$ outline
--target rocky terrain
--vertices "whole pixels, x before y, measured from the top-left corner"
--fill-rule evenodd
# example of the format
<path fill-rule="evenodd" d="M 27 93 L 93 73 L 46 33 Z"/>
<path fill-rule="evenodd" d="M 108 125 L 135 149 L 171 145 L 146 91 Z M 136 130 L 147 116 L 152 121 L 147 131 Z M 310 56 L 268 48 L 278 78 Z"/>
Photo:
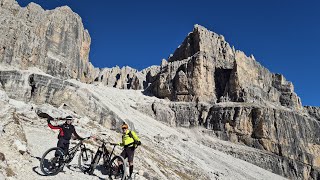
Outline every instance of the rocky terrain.
<path fill-rule="evenodd" d="M 128 67 L 94 68 L 89 61 L 90 39 L 88 31 L 84 30 L 80 17 L 67 7 L 60 7 L 53 10 L 44 10 L 38 5 L 31 3 L 26 7 L 21 7 L 13 0 L 0 0 L 0 31 L 5 33 L 0 34 L 0 118 L 0 178 L 15 179 L 42 179 L 39 163 L 39 158 L 45 150 L 55 145 L 56 141 L 55 133 L 46 127 L 46 120 L 40 115 L 43 111 L 56 117 L 70 115 L 77 117 L 77 127 L 82 135 L 99 134 L 106 131 L 108 140 L 118 141 L 121 135 L 116 131 L 124 120 L 143 138 L 143 145 L 137 152 L 135 178 L 140 179 L 281 179 L 285 177 L 291 179 L 320 179 L 320 107 L 302 106 L 300 99 L 294 91 L 294 86 L 280 74 L 274 74 L 257 62 L 253 55 L 249 56 L 229 45 L 223 36 L 210 31 L 199 25 L 195 25 L 193 30 L 171 56 L 167 60 L 163 60 L 159 66 L 152 66 L 141 71 Z M 93 177 L 80 173 L 73 163 L 65 172 L 50 178 L 75 179 L 89 179 Z M 95 179 L 106 177 L 102 171 L 97 171 Z M 97 143 L 89 141 L 90 148 L 96 149 Z"/>
<path fill-rule="evenodd" d="M 102 105 L 109 107 L 112 114 L 105 113 L 105 115 L 116 116 L 121 120 L 125 120 L 130 126 L 136 130 L 143 141 L 143 145 L 137 149 L 135 168 L 135 179 L 231 179 L 285 179 L 280 176 L 274 174 L 256 166 L 227 154 L 228 151 L 247 154 L 254 154 L 251 152 L 258 152 L 262 154 L 268 154 L 264 152 L 226 142 L 221 141 L 202 132 L 206 128 L 196 128 L 191 130 L 183 128 L 170 127 L 136 110 L 137 103 L 142 104 L 147 104 L 154 101 L 163 101 L 156 98 L 143 95 L 142 91 L 124 90 L 120 90 L 103 86 L 98 86 L 75 82 L 79 88 L 75 92 L 90 96 L 99 99 Z M 48 148 L 55 146 L 57 139 L 57 132 L 49 129 L 46 124 L 46 119 L 41 117 L 42 112 L 50 114 L 54 117 L 62 117 L 71 114 L 78 119 L 75 123 L 78 133 L 85 137 L 91 135 L 99 135 L 110 141 L 118 142 L 121 138 L 121 134 L 117 132 L 119 125 L 115 128 L 105 126 L 101 123 L 93 120 L 87 116 L 82 116 L 63 106 L 57 107 L 47 104 L 41 104 L 27 103 L 9 98 L 3 90 L 0 90 L 1 94 L 1 119 L 0 123 L 3 130 L 0 141 L 2 145 L 0 150 L 3 154 L 3 159 L 0 164 L 0 171 L 6 179 L 93 179 L 99 179 L 107 177 L 100 168 L 97 169 L 94 176 L 85 175 L 76 167 L 77 161 L 73 162 L 60 173 L 56 176 L 50 177 L 44 177 L 39 168 L 39 159 Z M 85 142 L 91 149 L 96 150 L 99 143 L 92 141 Z M 120 153 L 121 148 L 117 148 L 115 153 Z M 102 136 L 101 132 L 106 133 L 108 136 Z"/>

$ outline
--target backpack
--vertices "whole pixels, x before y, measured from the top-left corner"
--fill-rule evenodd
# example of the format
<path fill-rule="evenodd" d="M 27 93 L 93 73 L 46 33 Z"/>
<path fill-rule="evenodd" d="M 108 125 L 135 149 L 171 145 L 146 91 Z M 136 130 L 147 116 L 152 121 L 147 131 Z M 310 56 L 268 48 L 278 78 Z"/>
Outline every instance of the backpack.
<path fill-rule="evenodd" d="M 129 134 L 128 132 L 129 137 L 133 139 L 134 140 L 134 144 L 136 144 L 136 140 L 134 138 L 130 130 L 129 129 Z"/>
<path fill-rule="evenodd" d="M 137 145 L 137 142 L 133 136 L 131 132 L 131 130 L 129 130 L 129 134 L 128 132 L 129 137 L 133 139 L 134 140 L 133 144 L 136 149 Z"/>

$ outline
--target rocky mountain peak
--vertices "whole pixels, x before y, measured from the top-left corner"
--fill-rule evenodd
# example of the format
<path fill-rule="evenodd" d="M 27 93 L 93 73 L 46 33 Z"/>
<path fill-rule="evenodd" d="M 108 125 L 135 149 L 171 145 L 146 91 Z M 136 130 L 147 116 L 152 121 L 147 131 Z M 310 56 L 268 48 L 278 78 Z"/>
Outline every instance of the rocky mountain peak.
<path fill-rule="evenodd" d="M 211 31 L 200 25 L 196 24 L 192 32 L 190 32 L 186 38 L 182 43 L 175 51 L 171 57 L 169 57 L 168 62 L 178 61 L 190 58 L 198 54 L 205 56 L 211 59 L 216 62 L 218 66 L 225 67 L 232 67 L 234 57 L 234 53 L 232 49 L 229 44 L 225 41 L 224 36 L 218 34 Z"/>
<path fill-rule="evenodd" d="M 16 1 L 12 0 L 0 0 L 0 28 L 1 32 L 8 32 L 0 34 L 0 63 L 10 65 L 22 69 L 27 69 L 30 67 L 36 67 L 44 72 L 57 77 L 65 79 L 72 78 L 85 82 L 92 82 L 95 76 L 95 69 L 89 61 L 89 55 L 91 40 L 89 33 L 84 28 L 80 16 L 75 13 L 67 6 L 57 8 L 53 10 L 44 10 L 38 5 L 32 2 L 25 7 L 20 7 Z"/>
<path fill-rule="evenodd" d="M 257 103 L 262 105 L 271 104 L 278 106 L 284 106 L 298 110 L 302 110 L 300 99 L 294 92 L 293 84 L 285 80 L 283 76 L 272 73 L 257 62 L 253 55 L 248 56 L 243 52 L 230 47 L 223 36 L 208 30 L 204 27 L 199 25 L 195 25 L 193 30 L 176 50 L 173 55 L 169 57 L 168 62 L 164 61 L 161 64 L 161 69 L 157 79 L 153 82 L 151 90 L 154 95 L 161 98 L 167 98 L 174 101 L 186 101 L 197 102 L 202 101 L 216 103 L 229 101 L 234 102 L 238 102 Z"/>
<path fill-rule="evenodd" d="M 39 5 L 33 2 L 31 2 L 25 7 L 31 11 L 35 9 L 39 11 L 44 11 L 44 9 Z"/>

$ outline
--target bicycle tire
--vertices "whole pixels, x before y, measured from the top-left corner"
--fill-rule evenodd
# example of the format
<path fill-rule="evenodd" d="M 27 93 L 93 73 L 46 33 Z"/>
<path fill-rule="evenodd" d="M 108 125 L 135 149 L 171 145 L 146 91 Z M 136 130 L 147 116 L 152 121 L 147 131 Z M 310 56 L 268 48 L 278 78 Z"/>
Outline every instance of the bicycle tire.
<path fill-rule="evenodd" d="M 40 168 L 43 173 L 48 176 L 49 175 L 55 175 L 59 173 L 63 168 L 65 164 L 64 160 L 64 153 L 63 149 L 62 149 L 58 147 L 54 147 L 47 150 L 43 155 L 40 162 Z M 45 168 L 47 168 L 48 170 L 47 164 L 49 167 L 52 162 L 49 162 L 48 164 L 48 159 L 46 159 L 46 157 L 51 151 L 55 151 L 55 155 L 58 151 L 57 161 L 58 160 L 59 167 L 55 168 L 55 171 L 46 171 Z M 55 163 L 57 163 L 56 161 Z"/>
<path fill-rule="evenodd" d="M 78 166 L 81 171 L 84 172 L 89 168 L 93 159 L 93 155 L 94 153 L 91 149 L 85 148 L 83 151 L 82 149 L 78 158 Z M 83 157 L 85 156 L 89 156 L 87 160 L 86 161 L 90 163 L 87 168 L 86 166 L 83 162 Z M 85 153 L 87 154 L 84 154 Z"/>
<path fill-rule="evenodd" d="M 109 179 L 120 179 L 117 176 L 119 176 L 119 170 L 118 161 L 121 161 L 123 165 L 123 169 L 122 170 L 123 174 L 122 175 L 121 180 L 125 180 L 127 172 L 126 174 L 126 166 L 124 158 L 121 156 L 114 156 L 111 160 L 108 165 L 108 168 L 107 168 L 109 172 Z M 117 178 L 113 178 L 112 176 L 116 176 Z"/>

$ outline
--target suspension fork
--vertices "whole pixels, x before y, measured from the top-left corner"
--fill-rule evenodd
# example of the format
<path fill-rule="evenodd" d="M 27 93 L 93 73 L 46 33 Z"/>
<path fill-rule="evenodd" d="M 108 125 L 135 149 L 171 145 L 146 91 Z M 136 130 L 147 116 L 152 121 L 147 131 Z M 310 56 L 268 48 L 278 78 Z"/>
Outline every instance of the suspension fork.
<path fill-rule="evenodd" d="M 103 156 L 104 166 L 110 159 L 110 157 L 109 152 L 106 147 L 107 146 L 103 146 Z"/>
<path fill-rule="evenodd" d="M 99 162 L 102 154 L 103 152 L 101 149 L 101 147 L 99 147 L 91 163 L 91 165 L 95 165 L 94 164 L 96 161 Z"/>
<path fill-rule="evenodd" d="M 108 160 L 111 160 L 111 157 L 113 153 L 116 146 L 117 145 L 114 145 L 112 150 L 110 154 L 110 159 Z"/>
<path fill-rule="evenodd" d="M 82 153 L 81 154 L 83 159 L 88 159 L 88 155 L 86 150 L 86 146 L 83 144 L 80 145 L 81 152 L 84 152 Z"/>
<path fill-rule="evenodd" d="M 66 154 L 67 160 L 68 163 L 71 162 L 74 157 L 74 156 L 78 149 L 80 145 L 81 144 L 77 144 L 77 145 L 73 147 L 70 149 L 69 150 L 67 156 Z"/>

